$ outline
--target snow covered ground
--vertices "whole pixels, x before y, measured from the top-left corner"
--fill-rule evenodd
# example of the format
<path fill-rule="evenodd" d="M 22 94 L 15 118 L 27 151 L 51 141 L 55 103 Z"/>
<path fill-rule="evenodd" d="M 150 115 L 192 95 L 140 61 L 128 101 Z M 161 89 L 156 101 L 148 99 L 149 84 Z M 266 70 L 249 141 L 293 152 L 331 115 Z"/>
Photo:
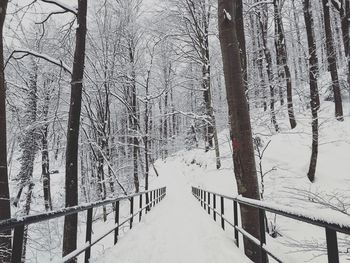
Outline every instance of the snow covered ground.
<path fill-rule="evenodd" d="M 129 232 L 127 224 L 121 231 L 120 241 L 113 248 L 113 235 L 108 236 L 92 248 L 92 262 L 109 262 L 116 257 L 120 262 L 248 262 L 243 256 L 242 248 L 237 249 L 234 243 L 232 230 L 229 226 L 225 232 L 221 230 L 220 225 L 209 216 L 191 194 L 192 185 L 229 195 L 237 195 L 234 177 L 228 131 L 224 130 L 219 136 L 222 165 L 220 170 L 216 169 L 214 152 L 205 153 L 203 149 L 183 150 L 164 160 L 159 160 L 155 163 L 161 175 L 157 178 L 152 174 L 150 184 L 152 189 L 163 185 L 167 186 L 168 192 L 166 198 L 153 209 L 150 213 L 143 217 L 141 223 L 135 222 L 135 227 Z M 345 212 L 350 213 L 350 163 L 348 159 L 350 148 L 350 117 L 346 114 L 344 123 L 336 121 L 333 116 L 333 103 L 323 102 L 320 114 L 320 148 L 315 183 L 311 184 L 306 177 L 310 156 L 311 132 L 309 112 L 300 110 L 297 114 L 298 126 L 293 131 L 289 130 L 287 122 L 279 122 L 282 129 L 280 133 L 271 135 L 261 123 L 268 121 L 268 117 L 263 116 L 259 119 L 253 119 L 254 136 L 260 136 L 264 146 L 271 140 L 262 161 L 263 172 L 268 172 L 265 177 L 264 199 L 270 202 L 289 206 L 301 210 L 306 209 L 329 215 L 331 208 L 310 201 L 320 198 L 338 208 L 344 207 Z M 309 262 L 318 263 L 327 262 L 325 247 L 325 233 L 324 229 L 279 216 L 268 214 L 269 222 L 274 224 L 279 234 L 277 238 L 268 237 L 267 244 L 286 262 Z M 30 241 L 29 256 L 31 262 L 55 261 L 60 258 L 62 220 L 52 220 L 51 224 L 32 226 L 37 230 Z M 343 235 L 338 235 L 339 248 L 341 255 L 341 262 L 350 262 L 350 238 Z M 56 175 L 53 180 L 55 201 L 54 207 L 62 205 L 63 177 Z M 113 224 L 113 216 L 109 216 L 107 223 L 96 221 L 93 226 L 95 236 Z M 79 229 L 79 246 L 85 243 L 85 213 L 78 217 L 81 222 Z M 44 226 L 51 235 L 40 236 L 42 252 L 38 248 L 37 241 L 34 237 L 42 232 Z M 226 203 L 226 217 L 233 217 L 232 204 Z M 128 215 L 128 203 L 121 206 L 123 216 Z M 34 209 L 42 207 L 41 198 L 36 198 L 40 201 Z M 79 262 L 83 262 L 83 255 L 79 257 Z M 50 250 L 50 255 L 43 253 Z M 348 113 L 349 109 L 345 108 L 344 112 Z M 96 211 L 96 215 L 102 212 Z"/>
<path fill-rule="evenodd" d="M 216 170 L 214 152 L 204 153 L 203 149 L 185 150 L 177 153 L 163 161 L 158 160 L 156 164 L 160 174 L 159 178 L 152 177 L 151 187 L 166 185 L 168 189 L 168 195 L 137 227 L 125 235 L 117 246 L 108 250 L 105 255 L 95 262 L 109 262 L 113 258 L 118 258 L 122 262 L 247 262 L 242 255 L 242 249 L 237 249 L 233 241 L 233 233 L 230 227 L 224 232 L 220 229 L 219 222 L 215 222 L 200 206 L 191 193 L 191 185 L 230 195 L 237 193 L 233 174 L 231 152 L 228 137 L 228 131 L 220 133 L 222 164 L 221 170 Z M 329 207 L 309 201 L 318 196 L 338 207 L 345 203 L 345 212 L 349 212 L 350 190 L 348 172 L 350 168 L 346 153 L 350 152 L 349 135 L 350 127 L 349 116 L 342 123 L 331 119 L 332 103 L 326 103 L 321 113 L 319 160 L 315 183 L 311 184 L 306 177 L 310 155 L 311 134 L 308 132 L 310 119 L 299 114 L 298 127 L 292 132 L 288 131 L 272 136 L 261 136 L 264 145 L 271 140 L 263 158 L 263 172 L 270 171 L 265 177 L 265 188 L 264 199 L 270 202 L 289 206 L 295 209 L 315 211 L 315 216 L 322 214 L 326 216 L 334 213 Z M 275 225 L 278 235 L 277 239 L 268 236 L 267 245 L 282 259 L 286 262 L 327 262 L 325 246 L 325 230 L 321 228 L 279 216 L 268 214 L 269 223 Z M 350 258 L 348 250 L 350 243 L 349 238 L 339 234 L 338 239 L 341 262 L 348 262 Z M 225 210 L 228 218 L 233 217 L 232 204 L 226 202 Z M 262 134 L 265 132 L 255 130 L 255 134 Z"/>
<path fill-rule="evenodd" d="M 243 256 L 243 252 L 236 248 L 231 237 L 220 229 L 219 225 L 215 225 L 214 222 L 199 205 L 195 198 L 191 194 L 192 177 L 183 171 L 183 164 L 175 161 L 170 161 L 163 165 L 159 166 L 160 178 L 153 183 L 157 185 L 167 185 L 167 197 L 142 219 L 142 222 L 125 235 L 116 246 L 107 250 L 105 255 L 98 258 L 93 259 L 92 262 L 108 263 L 118 258 L 118 262 L 129 263 L 148 262 L 157 263 L 191 263 L 195 262 L 212 263 L 240 262 L 238 263 L 251 262 Z"/>

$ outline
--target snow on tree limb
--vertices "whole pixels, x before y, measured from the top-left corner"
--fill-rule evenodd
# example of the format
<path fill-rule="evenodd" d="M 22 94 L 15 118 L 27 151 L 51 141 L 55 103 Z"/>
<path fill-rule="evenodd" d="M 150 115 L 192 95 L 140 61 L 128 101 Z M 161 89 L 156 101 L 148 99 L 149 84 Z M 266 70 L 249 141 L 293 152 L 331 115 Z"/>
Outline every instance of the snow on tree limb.
<path fill-rule="evenodd" d="M 45 54 L 39 53 L 35 51 L 31 50 L 23 49 L 18 49 L 13 51 L 12 51 L 11 55 L 10 55 L 5 64 L 5 68 L 11 58 L 17 59 L 21 59 L 26 56 L 31 55 L 45 60 L 53 64 L 62 68 L 62 69 L 70 74 L 72 74 L 71 70 L 62 60 L 53 58 Z M 21 57 L 17 57 L 13 56 L 17 53 L 21 53 L 23 54 Z"/>

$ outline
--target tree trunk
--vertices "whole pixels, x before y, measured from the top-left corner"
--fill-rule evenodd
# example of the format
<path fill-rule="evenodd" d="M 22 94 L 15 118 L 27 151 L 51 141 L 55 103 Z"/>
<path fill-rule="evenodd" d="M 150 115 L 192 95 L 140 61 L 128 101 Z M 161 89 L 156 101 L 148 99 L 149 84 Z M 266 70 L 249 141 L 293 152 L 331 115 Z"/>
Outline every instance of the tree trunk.
<path fill-rule="evenodd" d="M 20 189 L 14 204 L 19 202 L 20 195 L 25 187 L 28 186 L 23 213 L 24 216 L 29 215 L 31 206 L 32 194 L 33 186 L 34 188 L 33 177 L 34 165 L 35 157 L 39 147 L 38 142 L 39 138 L 38 134 L 38 130 L 35 126 L 37 119 L 37 102 L 38 96 L 37 92 L 38 84 L 38 68 L 37 64 L 33 61 L 33 62 L 29 78 L 28 94 L 26 100 L 26 108 L 25 123 L 26 127 L 23 138 L 21 139 L 20 146 L 22 153 L 20 159 L 21 164 L 21 168 L 19 174 L 20 185 Z M 26 259 L 27 235 L 27 226 L 25 229 L 23 241 L 23 248 L 21 258 L 24 263 Z"/>
<path fill-rule="evenodd" d="M 329 0 L 322 0 L 324 16 L 324 22 L 326 38 L 328 62 L 332 80 L 332 85 L 335 107 L 335 116 L 338 121 L 343 121 L 343 114 L 342 101 L 339 82 L 337 67 L 335 50 L 333 41 L 333 37 L 331 27 Z"/>
<path fill-rule="evenodd" d="M 350 0 L 344 0 L 342 7 L 339 11 L 340 13 L 341 24 L 342 36 L 347 66 L 347 82 L 348 86 L 349 98 L 350 100 L 350 40 L 349 31 L 350 21 L 349 23 L 350 15 Z"/>
<path fill-rule="evenodd" d="M 144 143 L 145 151 L 144 149 L 145 155 L 145 190 L 146 192 L 149 188 L 149 162 L 150 158 L 149 135 L 149 125 L 150 127 L 149 120 L 149 99 L 148 101 L 149 92 L 148 83 L 146 86 L 146 99 L 147 97 L 145 104 L 145 113 L 144 117 L 145 129 Z M 146 205 L 149 201 L 149 196 L 150 195 L 146 194 Z M 147 211 L 149 210 L 149 206 L 146 207 Z"/>
<path fill-rule="evenodd" d="M 301 37 L 301 33 L 299 25 L 299 21 L 295 4 L 295 0 L 292 0 L 293 17 L 293 21 L 296 33 L 297 39 L 297 51 L 298 67 L 295 68 L 295 71 L 298 71 L 298 74 L 296 74 L 296 78 L 297 86 L 303 78 L 303 69 L 305 64 L 304 53 L 302 47 Z"/>
<path fill-rule="evenodd" d="M 28 190 L 26 196 L 26 200 L 25 204 L 24 211 L 23 215 L 25 216 L 29 215 L 31 206 L 32 195 L 34 184 L 32 183 L 31 182 L 28 186 Z M 23 243 L 21 259 L 22 263 L 25 263 L 26 261 L 26 255 L 28 236 L 28 224 L 24 229 L 23 239 Z"/>
<path fill-rule="evenodd" d="M 164 112 L 163 129 L 163 139 L 162 143 L 163 155 L 164 157 L 162 158 L 167 158 L 168 156 L 168 133 L 169 127 L 168 129 L 169 123 L 168 110 L 168 99 L 169 95 L 168 88 L 169 90 L 168 77 L 169 77 L 167 73 L 166 72 L 165 79 L 166 77 L 165 81 L 166 83 L 165 88 L 164 105 Z"/>
<path fill-rule="evenodd" d="M 203 65 L 202 69 L 203 77 L 204 101 L 206 106 L 206 113 L 208 117 L 207 129 L 208 143 L 208 148 L 206 148 L 206 152 L 210 148 L 215 147 L 216 163 L 216 167 L 218 170 L 221 166 L 220 153 L 218 139 L 216 124 L 216 121 L 212 104 L 211 85 L 211 70 L 209 48 L 209 14 L 204 20 L 204 38 L 203 40 L 204 44 L 204 48 L 202 49 L 203 57 Z M 243 36 L 244 38 L 244 33 Z"/>
<path fill-rule="evenodd" d="M 261 43 L 261 39 L 259 35 L 259 33 L 257 38 L 258 54 L 258 59 L 257 64 L 259 75 L 260 86 L 262 90 L 263 100 L 263 105 L 264 111 L 267 111 L 267 103 L 266 86 L 267 86 L 265 81 L 264 68 L 265 68 L 263 59 L 264 55 L 263 47 L 262 47 Z"/>
<path fill-rule="evenodd" d="M 262 37 L 261 36 L 262 42 L 262 48 L 265 56 L 266 62 L 266 69 L 268 77 L 269 84 L 270 90 L 270 105 L 271 121 L 274 126 L 276 132 L 279 132 L 279 128 L 277 122 L 275 110 L 275 89 L 273 81 L 274 81 L 272 67 L 272 62 L 270 50 L 268 49 L 267 42 L 267 10 L 262 8 L 266 8 L 266 3 L 265 6 L 261 8 L 260 12 L 259 13 L 259 21 L 260 29 Z"/>
<path fill-rule="evenodd" d="M 312 10 L 310 4 L 310 0 L 304 0 L 304 16 L 306 28 L 307 35 L 309 56 L 309 72 L 310 98 L 311 96 L 310 102 L 312 117 L 312 150 L 311 157 L 308 174 L 307 174 L 310 181 L 313 182 L 315 177 L 315 173 L 317 161 L 318 149 L 318 110 L 320 106 L 319 96 L 318 89 L 317 81 L 318 75 L 318 61 L 316 51 L 316 43 L 314 35 L 314 24 L 312 14 Z"/>
<path fill-rule="evenodd" d="M 274 9 L 275 31 L 275 42 L 277 62 L 278 72 L 278 76 L 282 82 L 285 78 L 287 90 L 287 102 L 289 121 L 292 129 L 296 128 L 296 123 L 293 106 L 292 89 L 291 75 L 290 70 L 288 64 L 288 58 L 283 26 L 281 14 L 281 4 L 280 0 L 274 0 Z"/>
<path fill-rule="evenodd" d="M 8 0 L 3 0 L 0 4 L 0 70 L 0 135 L 1 133 L 0 140 L 0 220 L 4 220 L 11 217 L 10 202 L 9 189 L 8 182 L 7 159 L 7 147 L 6 124 L 6 89 L 4 71 L 3 39 L 3 27 L 6 14 Z M 4 231 L 0 233 L 0 261 L 6 263 L 11 262 L 11 231 Z"/>
<path fill-rule="evenodd" d="M 81 107 L 82 93 L 85 57 L 86 27 L 87 0 L 78 0 L 77 26 L 76 33 L 76 43 L 73 64 L 71 87 L 71 94 L 68 125 L 67 134 L 66 163 L 65 185 L 66 189 L 66 199 L 65 204 L 67 208 L 78 204 L 78 156 L 79 134 Z M 75 250 L 77 246 L 77 227 L 78 215 L 75 214 L 65 216 L 64 224 L 63 245 L 63 256 L 64 256 Z M 75 258 L 69 262 L 76 262 Z"/>
<path fill-rule="evenodd" d="M 248 88 L 248 71 L 246 53 L 246 45 L 244 29 L 244 28 L 243 5 L 242 0 L 237 0 L 236 7 L 236 11 L 235 18 L 237 37 L 239 45 L 240 56 L 241 62 L 242 72 L 244 84 L 245 86 L 246 94 L 247 96 Z"/>
<path fill-rule="evenodd" d="M 135 192 L 137 193 L 139 192 L 139 188 L 138 165 L 138 157 L 139 141 L 137 135 L 138 137 L 138 120 L 137 105 L 136 82 L 136 76 L 135 67 L 134 63 L 135 63 L 134 57 L 135 53 L 135 49 L 133 40 L 131 40 L 129 44 L 129 56 L 131 68 L 131 106 L 132 112 L 130 113 L 131 115 L 131 122 L 133 135 L 132 136 L 132 143 L 133 165 L 133 179 L 135 188 Z"/>
<path fill-rule="evenodd" d="M 245 197 L 256 199 L 260 199 L 259 192 L 258 181 L 256 172 L 255 161 L 249 112 L 248 105 L 246 100 L 240 61 L 239 49 L 236 31 L 235 19 L 231 19 L 236 6 L 229 0 L 218 0 L 218 8 L 219 38 L 221 47 L 228 105 L 232 144 L 233 148 L 233 156 L 234 170 L 239 194 L 241 194 Z M 243 228 L 258 239 L 265 238 L 260 236 L 260 231 L 259 214 L 257 210 L 245 206 L 241 206 L 241 215 Z M 253 243 L 245 238 L 244 241 L 245 253 L 253 262 L 266 262 L 261 257 L 261 250 Z"/>
<path fill-rule="evenodd" d="M 47 83 L 44 83 L 45 94 L 43 110 L 44 126 L 43 126 L 41 134 L 42 138 L 42 149 L 41 153 L 42 157 L 42 174 L 43 186 L 44 200 L 45 210 L 47 211 L 52 210 L 51 190 L 50 181 L 49 159 L 48 144 L 48 116 L 50 100 L 50 95 L 48 89 L 50 88 L 46 87 Z"/>

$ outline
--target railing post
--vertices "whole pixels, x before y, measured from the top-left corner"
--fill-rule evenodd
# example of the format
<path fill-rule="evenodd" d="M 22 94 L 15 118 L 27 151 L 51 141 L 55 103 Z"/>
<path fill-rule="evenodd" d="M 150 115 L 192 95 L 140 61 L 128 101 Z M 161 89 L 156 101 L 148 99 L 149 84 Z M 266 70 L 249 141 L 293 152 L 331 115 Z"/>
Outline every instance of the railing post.
<path fill-rule="evenodd" d="M 115 228 L 114 235 L 114 244 L 116 244 L 118 240 L 119 231 L 119 201 L 116 201 L 115 204 L 115 224 L 118 225 L 118 227 Z"/>
<path fill-rule="evenodd" d="M 153 206 L 155 206 L 156 202 L 156 190 L 153 190 Z"/>
<path fill-rule="evenodd" d="M 12 257 L 11 262 L 14 263 L 21 263 L 22 261 L 21 257 L 22 257 L 23 238 L 24 236 L 24 224 L 23 224 L 16 227 L 15 226 L 14 232 L 14 236 L 12 252 Z"/>
<path fill-rule="evenodd" d="M 130 199 L 130 217 L 131 215 L 130 220 L 130 229 L 132 229 L 133 219 L 133 213 L 134 205 L 133 203 L 134 199 L 132 196 Z"/>
<path fill-rule="evenodd" d="M 202 208 L 203 206 L 203 198 L 202 200 L 203 196 L 203 191 L 204 190 L 200 189 L 200 200 Z"/>
<path fill-rule="evenodd" d="M 210 216 L 210 192 L 208 192 L 208 213 Z"/>
<path fill-rule="evenodd" d="M 265 229 L 265 214 L 263 209 L 259 209 L 259 216 L 260 234 L 260 248 L 261 258 L 261 262 L 267 262 L 267 256 L 265 250 L 264 251 L 263 246 L 266 242 Z"/>
<path fill-rule="evenodd" d="M 326 233 L 327 252 L 328 258 L 328 262 L 331 263 L 339 263 L 339 255 L 337 241 L 337 234 L 335 230 L 330 229 L 326 227 L 325 229 Z"/>
<path fill-rule="evenodd" d="M 224 197 L 221 196 L 220 198 L 221 202 L 221 225 L 223 230 L 225 230 L 224 217 L 223 219 L 224 211 Z"/>
<path fill-rule="evenodd" d="M 203 192 L 204 198 L 204 203 L 203 201 L 204 205 L 204 210 L 206 210 L 206 205 L 207 207 L 206 202 L 206 197 L 207 193 L 204 189 L 204 194 Z"/>
<path fill-rule="evenodd" d="M 142 194 L 140 194 L 139 201 L 139 210 L 140 208 L 139 217 L 139 223 L 141 221 L 142 215 Z"/>
<path fill-rule="evenodd" d="M 89 208 L 87 211 L 86 231 L 86 242 L 87 242 L 91 245 L 92 226 L 92 222 L 93 208 Z M 91 247 L 88 247 L 85 252 L 85 263 L 89 263 L 90 258 L 91 254 Z"/>
<path fill-rule="evenodd" d="M 234 227 L 235 225 L 234 231 L 234 235 L 236 242 L 237 247 L 239 247 L 239 239 L 238 230 L 236 228 L 238 225 L 238 212 L 237 201 L 233 201 L 234 218 Z"/>
<path fill-rule="evenodd" d="M 152 201 L 153 203 L 152 198 L 152 191 L 149 192 L 150 197 L 149 204 L 149 210 L 151 210 L 152 206 Z"/>
<path fill-rule="evenodd" d="M 216 220 L 216 194 L 213 194 L 213 218 L 215 222 Z"/>

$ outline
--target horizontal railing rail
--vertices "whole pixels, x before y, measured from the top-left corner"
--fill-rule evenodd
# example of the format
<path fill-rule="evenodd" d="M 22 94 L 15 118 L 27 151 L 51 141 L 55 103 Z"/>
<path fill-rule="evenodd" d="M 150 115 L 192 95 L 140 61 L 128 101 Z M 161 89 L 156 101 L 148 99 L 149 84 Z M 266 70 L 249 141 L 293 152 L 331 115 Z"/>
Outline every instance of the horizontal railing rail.
<path fill-rule="evenodd" d="M 321 216 L 317 217 L 306 211 L 302 212 L 298 212 L 290 207 L 271 204 L 262 201 L 246 198 L 239 196 L 235 197 L 201 189 L 196 187 L 192 187 L 192 193 L 200 202 L 202 207 L 206 210 L 208 209 L 208 214 L 212 211 L 215 222 L 218 214 L 221 218 L 221 226 L 225 231 L 225 222 L 234 228 L 234 235 L 237 246 L 239 246 L 239 232 L 246 238 L 247 238 L 260 247 L 262 259 L 265 263 L 266 253 L 278 262 L 283 262 L 280 258 L 267 248 L 266 244 L 265 231 L 266 222 L 265 221 L 265 212 L 269 212 L 287 217 L 295 220 L 304 222 L 321 227 L 325 228 L 328 258 L 328 262 L 333 263 L 339 263 L 339 254 L 337 242 L 337 232 L 338 232 L 350 235 L 350 220 L 348 224 L 334 222 Z M 261 239 L 260 241 L 238 225 L 238 204 L 248 206 L 259 210 L 260 232 Z M 233 223 L 225 216 L 224 206 L 225 208 L 224 201 L 225 199 L 233 202 Z M 220 198 L 220 210 L 216 209 L 217 198 Z M 344 217 L 344 222 L 349 219 L 347 215 L 340 215 Z"/>
<path fill-rule="evenodd" d="M 20 263 L 21 261 L 23 243 L 25 226 L 46 221 L 81 212 L 87 211 L 86 226 L 86 243 L 69 254 L 62 258 L 60 262 L 66 262 L 72 260 L 85 251 L 85 262 L 88 263 L 91 255 L 91 247 L 95 244 L 114 231 L 114 244 L 118 242 L 119 228 L 128 222 L 131 230 L 134 217 L 139 216 L 139 221 L 141 221 L 142 213 L 144 210 L 148 211 L 165 197 L 166 193 L 166 187 L 163 187 L 152 190 L 145 191 L 125 196 L 105 200 L 92 203 L 75 206 L 45 213 L 14 218 L 0 221 L 0 232 L 14 229 L 12 249 L 12 263 Z M 93 209 L 107 205 L 112 204 L 114 209 L 115 217 L 115 224 L 105 232 L 92 240 Z M 130 215 L 121 222 L 119 222 L 120 216 L 119 203 L 124 200 L 130 201 Z M 139 209 L 134 212 L 134 198 L 139 197 Z M 145 200 L 143 206 L 143 196 L 145 196 Z"/>

